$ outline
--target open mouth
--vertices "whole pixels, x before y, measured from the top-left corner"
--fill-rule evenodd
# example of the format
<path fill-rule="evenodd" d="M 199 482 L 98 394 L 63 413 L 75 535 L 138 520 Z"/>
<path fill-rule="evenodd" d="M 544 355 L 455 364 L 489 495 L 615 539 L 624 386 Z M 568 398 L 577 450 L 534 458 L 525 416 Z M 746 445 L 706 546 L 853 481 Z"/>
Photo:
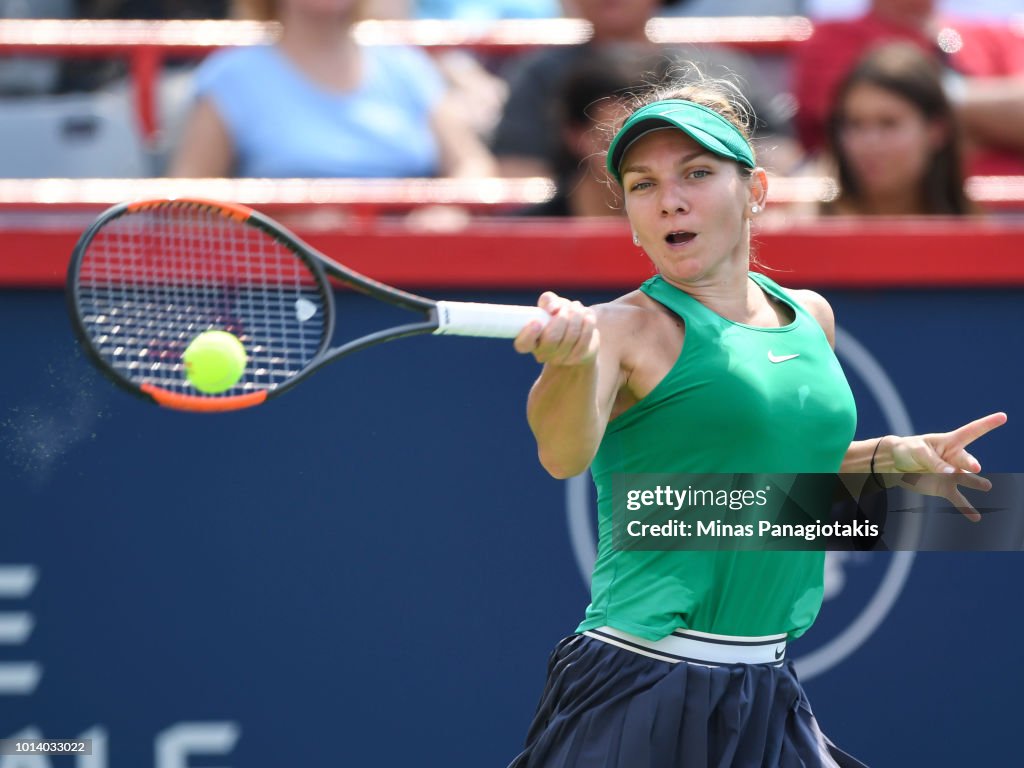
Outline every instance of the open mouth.
<path fill-rule="evenodd" d="M 671 245 L 677 245 L 689 243 L 696 237 L 696 233 L 681 231 L 669 233 L 664 239 Z"/>

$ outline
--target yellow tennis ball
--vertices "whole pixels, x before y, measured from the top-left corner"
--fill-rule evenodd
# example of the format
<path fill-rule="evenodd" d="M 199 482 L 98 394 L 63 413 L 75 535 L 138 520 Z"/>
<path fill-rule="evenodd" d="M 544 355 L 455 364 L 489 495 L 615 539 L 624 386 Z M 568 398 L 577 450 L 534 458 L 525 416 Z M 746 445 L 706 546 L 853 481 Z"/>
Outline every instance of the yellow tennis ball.
<path fill-rule="evenodd" d="M 234 386 L 243 375 L 247 361 L 247 356 L 244 346 L 236 336 L 225 331 L 211 330 L 200 334 L 193 339 L 183 353 L 183 360 L 186 376 L 193 386 L 200 391 L 207 394 L 215 394 L 223 392 Z"/>

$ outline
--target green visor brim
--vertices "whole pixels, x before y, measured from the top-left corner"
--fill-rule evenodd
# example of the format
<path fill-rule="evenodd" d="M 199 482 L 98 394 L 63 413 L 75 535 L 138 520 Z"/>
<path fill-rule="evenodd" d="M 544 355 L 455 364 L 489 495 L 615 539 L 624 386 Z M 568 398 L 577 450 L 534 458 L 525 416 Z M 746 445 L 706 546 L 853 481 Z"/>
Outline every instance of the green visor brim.
<path fill-rule="evenodd" d="M 650 104 L 638 110 L 628 119 L 613 139 L 608 150 L 606 164 L 609 173 L 621 184 L 620 166 L 629 147 L 644 135 L 657 129 L 674 128 L 682 131 L 701 146 L 715 154 L 750 168 L 756 165 L 751 147 L 738 128 L 716 112 L 697 103 L 680 100 L 665 100 Z"/>

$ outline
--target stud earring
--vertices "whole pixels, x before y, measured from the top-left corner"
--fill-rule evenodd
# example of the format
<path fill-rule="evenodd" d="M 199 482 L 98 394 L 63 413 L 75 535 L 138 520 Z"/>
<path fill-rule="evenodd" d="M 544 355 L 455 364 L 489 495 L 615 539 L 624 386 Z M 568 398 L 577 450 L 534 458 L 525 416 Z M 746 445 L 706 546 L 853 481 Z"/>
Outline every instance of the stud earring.
<path fill-rule="evenodd" d="M 751 205 L 751 213 L 754 214 L 758 214 L 761 210 L 761 206 L 755 203 L 756 204 Z"/>
<path fill-rule="evenodd" d="M 632 238 L 633 243 L 635 246 L 639 246 L 639 239 L 638 235 L 634 232 Z"/>

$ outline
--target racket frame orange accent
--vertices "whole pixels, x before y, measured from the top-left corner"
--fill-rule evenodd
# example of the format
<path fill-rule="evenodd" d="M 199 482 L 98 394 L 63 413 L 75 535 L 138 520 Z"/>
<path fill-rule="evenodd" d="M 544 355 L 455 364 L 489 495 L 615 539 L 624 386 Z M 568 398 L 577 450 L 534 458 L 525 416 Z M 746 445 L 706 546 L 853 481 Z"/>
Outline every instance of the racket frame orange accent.
<path fill-rule="evenodd" d="M 264 390 L 242 395 L 210 398 L 178 393 L 173 392 L 150 384 L 142 384 L 138 388 L 159 405 L 177 410 L 204 413 L 224 412 L 238 410 L 259 405 L 266 401 L 268 392 Z"/>
<path fill-rule="evenodd" d="M 255 211 L 243 205 L 234 203 L 227 203 L 199 198 L 175 198 L 137 201 L 127 204 L 126 211 L 132 213 L 158 207 L 178 206 L 185 207 L 202 207 L 227 218 L 242 222 L 247 221 Z"/>

